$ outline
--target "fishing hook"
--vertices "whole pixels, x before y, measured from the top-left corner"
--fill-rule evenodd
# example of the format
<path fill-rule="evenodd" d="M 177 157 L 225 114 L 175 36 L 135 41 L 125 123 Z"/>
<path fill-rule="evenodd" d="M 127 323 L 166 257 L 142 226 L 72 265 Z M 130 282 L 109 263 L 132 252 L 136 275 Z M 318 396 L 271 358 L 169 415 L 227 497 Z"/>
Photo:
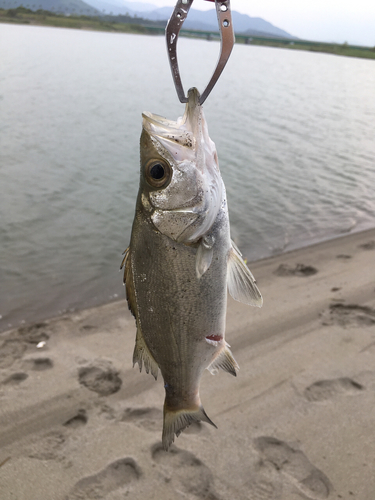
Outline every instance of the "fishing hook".
<path fill-rule="evenodd" d="M 229 58 L 235 41 L 230 6 L 230 0 L 208 0 L 215 3 L 221 39 L 221 48 L 218 62 L 215 70 L 205 90 L 200 96 L 199 103 L 203 104 L 212 90 L 220 76 Z M 169 58 L 172 74 L 178 97 L 181 103 L 189 102 L 185 94 L 180 75 L 177 57 L 177 40 L 184 21 L 194 0 L 177 0 L 176 6 L 168 22 L 165 30 L 166 34 L 167 50 Z"/>

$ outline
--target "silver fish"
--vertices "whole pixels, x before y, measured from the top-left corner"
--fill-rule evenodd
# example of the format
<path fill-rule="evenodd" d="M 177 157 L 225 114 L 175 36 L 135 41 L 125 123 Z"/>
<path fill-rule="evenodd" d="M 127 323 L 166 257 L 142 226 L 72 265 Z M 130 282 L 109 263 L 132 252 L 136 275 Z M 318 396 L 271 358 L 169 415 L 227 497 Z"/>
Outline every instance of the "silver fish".
<path fill-rule="evenodd" d="M 165 395 L 162 441 L 166 450 L 180 433 L 194 421 L 205 421 L 215 426 L 204 411 L 199 394 L 200 381 L 205 368 L 214 374 L 219 367 L 235 376 L 239 368 L 225 340 L 225 325 L 227 298 L 227 288 L 234 299 L 261 308 L 262 298 L 252 274 L 244 262 L 236 245 L 231 241 L 225 189 L 220 173 L 215 145 L 209 136 L 197 89 L 193 88 L 189 92 L 184 116 L 175 122 L 150 113 L 143 113 L 143 129 L 140 142 L 141 156 L 140 184 L 130 243 L 123 261 L 128 306 L 136 319 L 137 330 L 133 361 L 157 378 L 159 368 L 164 379 Z"/>

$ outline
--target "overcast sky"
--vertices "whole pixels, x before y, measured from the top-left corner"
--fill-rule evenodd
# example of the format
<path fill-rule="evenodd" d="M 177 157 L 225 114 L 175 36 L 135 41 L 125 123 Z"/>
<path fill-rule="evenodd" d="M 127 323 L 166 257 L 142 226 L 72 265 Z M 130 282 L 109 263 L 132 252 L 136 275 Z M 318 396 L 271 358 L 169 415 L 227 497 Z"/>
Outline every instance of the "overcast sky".
<path fill-rule="evenodd" d="M 375 0 L 301 0 L 262 0 L 257 2 L 250 0 L 231 0 L 231 9 L 254 17 L 260 17 L 295 36 L 312 40 L 342 43 L 346 41 L 351 44 L 375 46 Z M 203 0 L 194 0 L 193 8 L 204 10 L 213 7 L 213 3 Z M 175 5 L 176 0 L 139 0 L 159 6 Z"/>

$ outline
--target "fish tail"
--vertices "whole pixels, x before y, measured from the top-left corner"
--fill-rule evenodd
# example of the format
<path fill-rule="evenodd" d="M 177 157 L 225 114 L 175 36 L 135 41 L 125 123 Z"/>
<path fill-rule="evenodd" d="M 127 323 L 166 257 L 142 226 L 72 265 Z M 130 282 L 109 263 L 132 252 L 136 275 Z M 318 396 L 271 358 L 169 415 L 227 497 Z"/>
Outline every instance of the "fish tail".
<path fill-rule="evenodd" d="M 167 451 L 172 443 L 174 442 L 174 436 L 178 437 L 184 429 L 194 422 L 198 422 L 203 421 L 208 423 L 217 428 L 217 427 L 210 419 L 207 415 L 202 405 L 199 406 L 193 409 L 188 409 L 170 410 L 165 403 L 164 406 L 164 417 L 162 439 L 163 448 Z"/>

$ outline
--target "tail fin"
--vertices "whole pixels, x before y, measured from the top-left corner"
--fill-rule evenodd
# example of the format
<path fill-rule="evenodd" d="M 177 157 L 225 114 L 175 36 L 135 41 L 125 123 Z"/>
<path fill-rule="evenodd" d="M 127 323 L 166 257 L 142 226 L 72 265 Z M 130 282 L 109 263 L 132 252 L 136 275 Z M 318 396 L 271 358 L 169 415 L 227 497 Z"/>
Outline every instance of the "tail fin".
<path fill-rule="evenodd" d="M 217 426 L 210 420 L 202 406 L 192 410 L 184 409 L 173 411 L 169 410 L 164 404 L 164 418 L 162 438 L 162 443 L 165 450 L 168 451 L 169 447 L 174 441 L 174 435 L 179 436 L 183 430 L 187 428 L 193 421 L 198 422 L 203 421 L 208 423 L 217 428 Z"/>

